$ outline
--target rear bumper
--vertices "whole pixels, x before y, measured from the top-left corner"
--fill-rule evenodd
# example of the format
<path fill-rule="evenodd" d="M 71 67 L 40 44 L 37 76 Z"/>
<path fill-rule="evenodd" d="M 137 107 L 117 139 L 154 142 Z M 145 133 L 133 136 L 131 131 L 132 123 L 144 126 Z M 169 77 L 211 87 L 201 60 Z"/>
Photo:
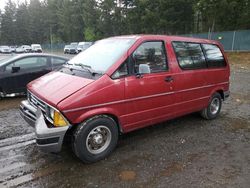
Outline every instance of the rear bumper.
<path fill-rule="evenodd" d="M 224 100 L 226 100 L 230 95 L 230 91 L 228 90 L 229 91 L 224 91 Z"/>
<path fill-rule="evenodd" d="M 49 128 L 47 124 L 44 116 L 42 112 L 39 108 L 37 109 L 34 107 L 26 100 L 27 101 L 22 101 L 20 107 L 20 113 L 24 120 L 31 126 L 35 128 L 36 140 L 37 145 L 40 150 L 47 152 L 57 152 L 61 151 L 62 146 L 65 134 L 69 128 L 69 126 L 61 127 L 57 127 Z"/>

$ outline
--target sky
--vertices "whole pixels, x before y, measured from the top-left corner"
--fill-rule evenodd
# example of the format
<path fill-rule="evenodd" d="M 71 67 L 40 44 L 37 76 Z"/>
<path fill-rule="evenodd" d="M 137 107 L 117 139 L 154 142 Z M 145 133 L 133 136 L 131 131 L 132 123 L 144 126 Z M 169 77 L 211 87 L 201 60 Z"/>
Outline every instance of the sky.
<path fill-rule="evenodd" d="M 4 10 L 4 8 L 6 4 L 6 2 L 9 0 L 0 0 L 0 9 L 3 10 Z M 25 1 L 26 0 L 12 0 L 13 2 L 18 3 L 18 2 L 21 3 Z"/>

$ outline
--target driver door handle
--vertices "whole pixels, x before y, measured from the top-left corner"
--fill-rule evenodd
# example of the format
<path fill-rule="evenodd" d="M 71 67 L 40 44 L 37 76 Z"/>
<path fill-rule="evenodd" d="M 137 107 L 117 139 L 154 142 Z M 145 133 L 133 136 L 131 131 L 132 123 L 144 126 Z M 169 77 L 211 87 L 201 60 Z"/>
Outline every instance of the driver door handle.
<path fill-rule="evenodd" d="M 167 76 L 165 79 L 166 82 L 172 82 L 174 80 L 172 76 Z"/>

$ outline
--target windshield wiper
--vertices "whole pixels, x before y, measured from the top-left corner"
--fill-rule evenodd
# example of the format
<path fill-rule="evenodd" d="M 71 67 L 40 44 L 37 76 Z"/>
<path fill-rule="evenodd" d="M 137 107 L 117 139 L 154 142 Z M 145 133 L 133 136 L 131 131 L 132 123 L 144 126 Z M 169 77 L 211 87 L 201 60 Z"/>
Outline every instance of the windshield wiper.
<path fill-rule="evenodd" d="M 79 66 L 83 69 L 88 71 L 88 72 L 94 76 L 97 74 L 102 74 L 100 73 L 95 71 L 90 67 L 92 66 L 82 64 L 80 63 L 76 64 L 72 64 L 78 66 Z"/>

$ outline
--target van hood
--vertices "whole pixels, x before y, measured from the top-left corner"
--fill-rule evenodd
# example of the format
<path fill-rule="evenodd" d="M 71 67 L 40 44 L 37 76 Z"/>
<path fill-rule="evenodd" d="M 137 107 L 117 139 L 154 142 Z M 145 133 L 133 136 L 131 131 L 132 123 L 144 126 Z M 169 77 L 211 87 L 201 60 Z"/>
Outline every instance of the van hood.
<path fill-rule="evenodd" d="M 85 78 L 67 74 L 59 72 L 52 72 L 50 73 L 45 75 L 33 81 L 28 84 L 27 89 L 39 98 L 51 105 L 55 106 L 61 101 L 79 90 L 96 80 L 94 80 Z"/>

